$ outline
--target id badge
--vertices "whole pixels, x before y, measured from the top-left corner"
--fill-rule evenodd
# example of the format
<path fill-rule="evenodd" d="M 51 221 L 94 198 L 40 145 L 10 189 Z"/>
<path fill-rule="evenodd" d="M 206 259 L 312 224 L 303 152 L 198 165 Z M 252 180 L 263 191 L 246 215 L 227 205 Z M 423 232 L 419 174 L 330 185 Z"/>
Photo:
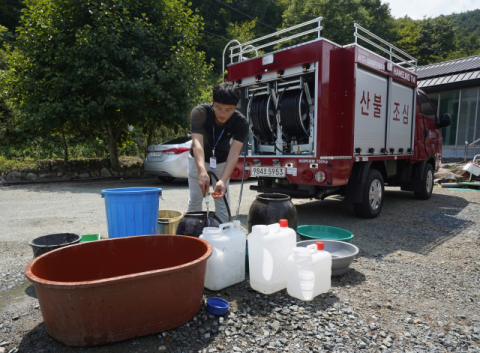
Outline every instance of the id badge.
<path fill-rule="evenodd" d="M 210 169 L 216 169 L 216 159 L 215 157 L 211 157 L 210 160 Z"/>

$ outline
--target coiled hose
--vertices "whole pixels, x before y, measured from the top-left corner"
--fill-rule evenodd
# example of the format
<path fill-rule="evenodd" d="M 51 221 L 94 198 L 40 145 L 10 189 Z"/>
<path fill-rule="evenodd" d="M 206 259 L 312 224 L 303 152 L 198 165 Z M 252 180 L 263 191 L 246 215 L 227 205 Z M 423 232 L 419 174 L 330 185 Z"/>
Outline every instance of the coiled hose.
<path fill-rule="evenodd" d="M 310 116 L 309 114 L 310 110 L 303 90 L 286 91 L 279 103 L 281 105 L 280 114 L 280 121 L 283 134 L 290 139 L 293 137 L 300 138 L 304 138 L 309 136 L 308 128 L 310 124 Z"/>

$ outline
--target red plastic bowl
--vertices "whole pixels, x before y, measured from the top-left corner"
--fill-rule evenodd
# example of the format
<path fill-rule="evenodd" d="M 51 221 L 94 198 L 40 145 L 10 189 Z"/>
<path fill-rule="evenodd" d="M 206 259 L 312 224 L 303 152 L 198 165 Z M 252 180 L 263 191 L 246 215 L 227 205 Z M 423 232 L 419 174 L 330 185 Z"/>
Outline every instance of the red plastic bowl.
<path fill-rule="evenodd" d="M 25 269 L 26 276 L 34 284 L 47 331 L 51 337 L 68 345 L 77 346 L 88 346 L 108 343 L 171 329 L 189 321 L 197 314 L 201 307 L 206 267 L 206 263 L 212 252 L 212 246 L 207 242 L 198 238 L 175 235 L 148 235 L 95 241 L 70 246 L 49 252 L 33 260 Z"/>

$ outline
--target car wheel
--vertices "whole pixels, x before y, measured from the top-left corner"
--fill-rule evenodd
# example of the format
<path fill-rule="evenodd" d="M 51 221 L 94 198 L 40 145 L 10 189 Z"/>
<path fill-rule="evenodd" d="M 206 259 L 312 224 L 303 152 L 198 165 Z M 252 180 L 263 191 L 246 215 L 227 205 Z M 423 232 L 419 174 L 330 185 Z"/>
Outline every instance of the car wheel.
<path fill-rule="evenodd" d="M 417 199 L 426 200 L 430 198 L 433 192 L 433 188 L 434 178 L 433 168 L 431 164 L 427 163 L 425 166 L 425 168 L 422 183 L 422 190 L 419 192 L 414 192 L 414 194 Z"/>
<path fill-rule="evenodd" d="M 385 193 L 384 186 L 384 181 L 382 176 L 379 171 L 374 169 L 370 169 L 367 176 L 367 179 L 364 186 L 362 198 L 362 202 L 353 204 L 354 210 L 357 216 L 364 218 L 373 218 L 377 217 L 380 213 L 383 206 Z"/>
<path fill-rule="evenodd" d="M 158 179 L 162 182 L 166 183 L 170 183 L 174 181 L 175 179 L 175 177 L 167 176 L 159 176 Z"/>

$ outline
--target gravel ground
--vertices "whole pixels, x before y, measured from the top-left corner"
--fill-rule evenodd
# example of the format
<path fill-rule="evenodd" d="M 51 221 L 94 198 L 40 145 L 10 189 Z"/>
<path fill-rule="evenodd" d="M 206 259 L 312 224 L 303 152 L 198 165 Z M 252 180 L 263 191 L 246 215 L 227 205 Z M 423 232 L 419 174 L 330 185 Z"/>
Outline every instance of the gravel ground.
<path fill-rule="evenodd" d="M 192 321 L 173 330 L 97 347 L 83 348 L 68 347 L 51 339 L 46 332 L 33 287 L 25 278 L 22 271 L 32 257 L 27 241 L 39 235 L 65 231 L 107 234 L 104 205 L 99 193 L 101 189 L 131 186 L 159 186 L 163 188 L 165 201 L 169 209 L 184 210 L 187 197 L 187 187 L 185 181 L 161 186 L 153 178 L 148 180 L 86 183 L 81 184 L 67 183 L 6 187 L 0 188 L 1 229 L 0 236 L 0 353 L 27 352 L 236 352 L 368 352 L 480 352 L 480 236 L 480 191 L 454 191 L 436 188 L 430 201 L 418 201 L 409 193 L 387 188 L 387 196 L 382 213 L 376 220 L 356 219 L 350 206 L 334 196 L 324 201 L 295 200 L 299 224 L 324 224 L 348 229 L 356 235 L 352 242 L 360 248 L 360 254 L 347 274 L 333 278 L 331 291 L 310 302 L 303 302 L 288 296 L 285 290 L 266 296 L 251 290 L 247 281 L 218 292 L 204 291 L 205 297 L 222 296 L 231 302 L 229 313 L 223 317 L 212 316 L 203 308 Z M 248 189 L 248 182 L 239 215 L 244 227 L 250 205 L 256 194 Z M 240 183 L 232 183 L 232 199 L 235 210 Z"/>

